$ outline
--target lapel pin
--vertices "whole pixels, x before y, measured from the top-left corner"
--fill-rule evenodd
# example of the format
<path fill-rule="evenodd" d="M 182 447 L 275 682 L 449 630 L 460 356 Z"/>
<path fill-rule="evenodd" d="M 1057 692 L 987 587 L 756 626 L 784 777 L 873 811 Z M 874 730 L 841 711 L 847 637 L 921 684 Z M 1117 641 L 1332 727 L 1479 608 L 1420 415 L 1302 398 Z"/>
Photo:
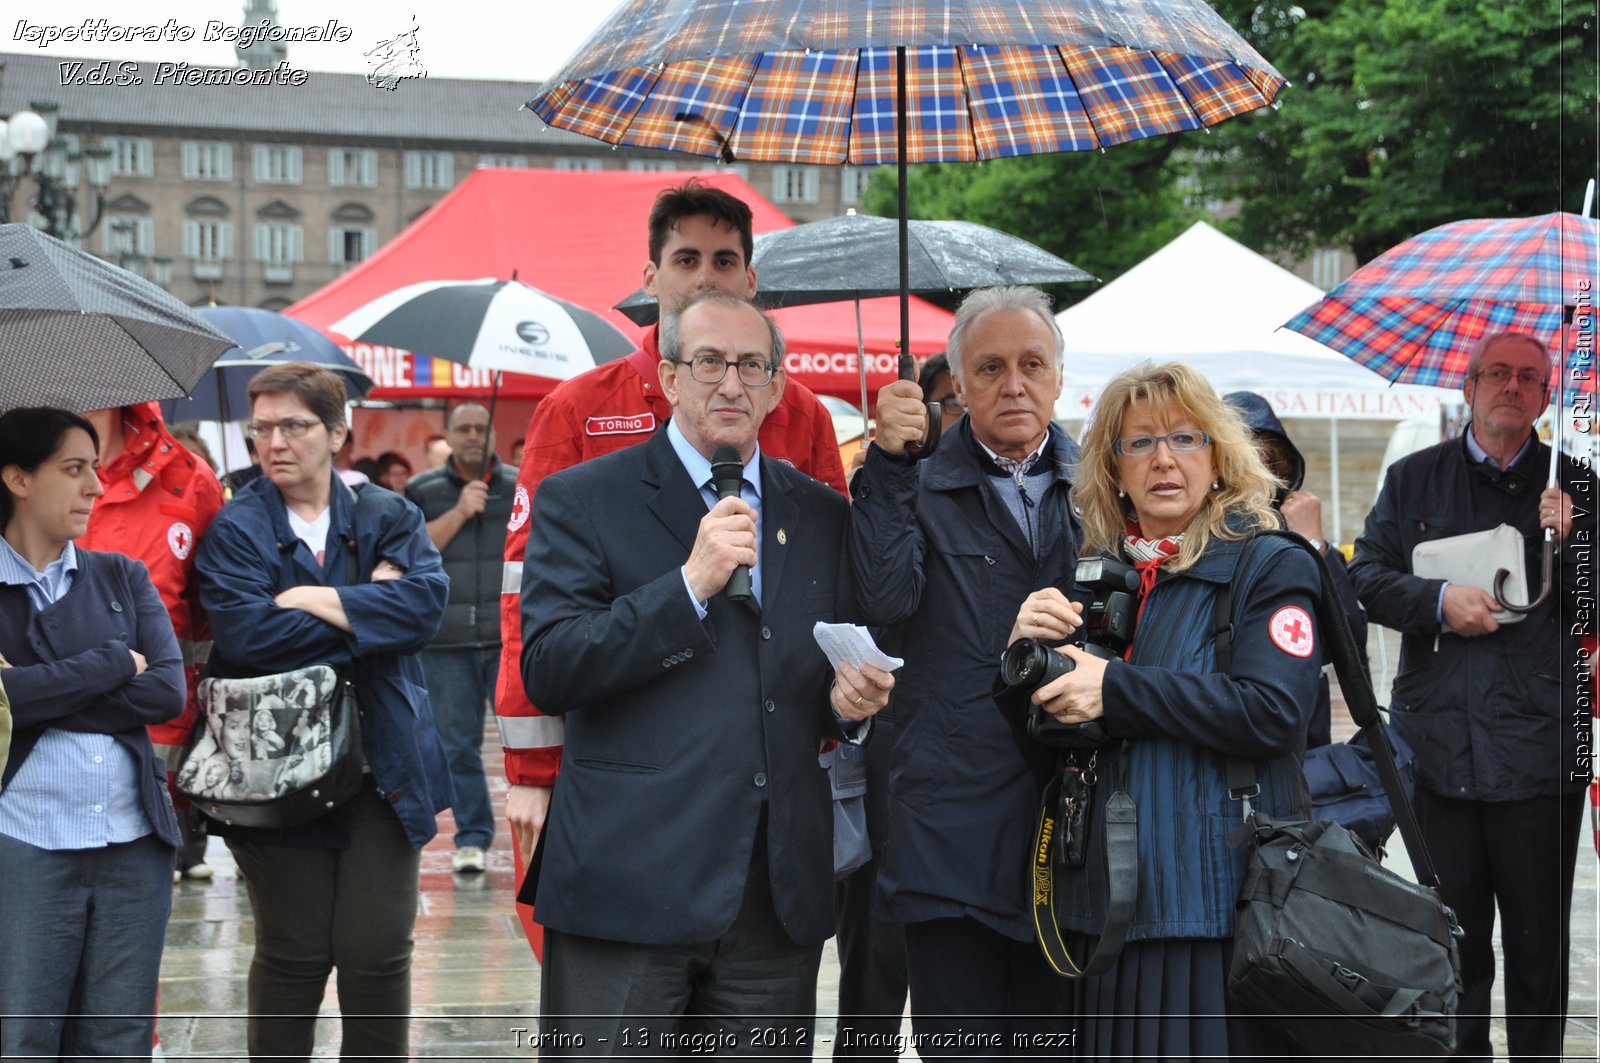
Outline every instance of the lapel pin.
<path fill-rule="evenodd" d="M 786 531 L 781 527 L 777 532 L 776 538 L 778 545 L 786 545 L 787 541 L 787 536 Z"/>

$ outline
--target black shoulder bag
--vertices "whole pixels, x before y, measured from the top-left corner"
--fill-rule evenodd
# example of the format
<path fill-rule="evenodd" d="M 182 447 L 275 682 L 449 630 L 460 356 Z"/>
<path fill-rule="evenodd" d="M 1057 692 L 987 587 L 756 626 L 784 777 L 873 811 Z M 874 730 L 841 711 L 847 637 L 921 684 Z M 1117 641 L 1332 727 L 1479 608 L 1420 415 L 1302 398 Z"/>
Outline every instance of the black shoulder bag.
<path fill-rule="evenodd" d="M 1276 824 L 1249 806 L 1259 790 L 1253 762 L 1228 760 L 1229 795 L 1242 803 L 1251 853 L 1239 900 L 1228 989 L 1238 1011 L 1274 1018 L 1296 1042 L 1319 1055 L 1447 1055 L 1452 1051 L 1460 985 L 1457 920 L 1438 895 L 1438 880 L 1395 762 L 1393 750 L 1335 588 L 1320 556 L 1303 537 L 1282 530 L 1269 532 L 1296 544 L 1316 560 L 1322 585 L 1316 613 L 1352 716 L 1363 728 L 1419 882 L 1410 882 L 1384 867 L 1360 838 L 1339 824 L 1320 820 Z M 1218 669 L 1228 670 L 1234 633 L 1231 581 L 1218 596 L 1215 619 Z"/>

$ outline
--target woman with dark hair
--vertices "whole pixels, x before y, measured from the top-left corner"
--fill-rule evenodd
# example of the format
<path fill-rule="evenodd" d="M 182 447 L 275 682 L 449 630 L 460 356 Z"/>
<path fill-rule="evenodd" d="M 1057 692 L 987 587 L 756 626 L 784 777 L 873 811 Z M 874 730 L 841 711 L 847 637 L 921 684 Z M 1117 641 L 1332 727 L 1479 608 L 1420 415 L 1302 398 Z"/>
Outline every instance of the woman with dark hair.
<path fill-rule="evenodd" d="M 291 363 L 263 370 L 250 382 L 251 423 L 264 471 L 224 509 L 197 550 L 202 598 L 214 637 L 209 673 L 220 678 L 254 677 L 327 664 L 353 679 L 361 712 L 361 749 L 366 773 L 358 795 L 306 825 L 274 830 L 221 827 L 248 888 L 257 933 L 248 986 L 248 1048 L 251 1058 L 309 1059 L 327 979 L 336 968 L 345 1057 L 406 1060 L 409 1053 L 410 972 L 422 846 L 435 834 L 435 815 L 451 803 L 450 775 L 428 702 L 419 652 L 433 636 L 442 617 L 449 586 L 418 509 L 403 497 L 368 483 L 348 486 L 335 474 L 334 455 L 346 438 L 344 385 L 334 373 L 307 363 Z M 318 712 L 303 713 L 294 737 L 308 741 Z M 307 759 L 293 771 L 324 772 L 328 765 Z M 234 741 L 248 745 L 251 735 L 246 717 Z"/>
<path fill-rule="evenodd" d="M 406 485 L 413 475 L 413 469 L 408 459 L 403 455 L 394 451 L 385 451 L 376 460 L 380 475 L 373 477 L 373 481 L 398 493 L 403 493 Z"/>
<path fill-rule="evenodd" d="M 1075 981 L 1079 1058 L 1232 1058 L 1297 1054 L 1277 1030 L 1230 1012 L 1226 989 L 1237 901 L 1250 847 L 1228 840 L 1244 820 L 1245 804 L 1229 795 L 1228 761 L 1249 762 L 1259 791 L 1251 804 L 1273 820 L 1303 818 L 1310 809 L 1299 764 L 1322 664 L 1313 608 L 1320 588 L 1316 561 L 1282 538 L 1252 536 L 1280 522 L 1271 505 L 1276 485 L 1237 412 L 1220 400 L 1206 378 L 1183 364 L 1143 364 L 1112 379 L 1096 404 L 1085 436 L 1076 487 L 1085 541 L 1080 556 L 1109 555 L 1132 565 L 1141 574 L 1134 639 L 1122 659 L 1109 661 L 1069 645 L 1057 650 L 1073 659 L 1076 668 L 1036 691 L 1032 700 L 1065 725 L 1100 720 L 1114 744 L 1098 750 L 1093 808 L 1124 788 L 1137 809 L 1137 893 L 1125 948 L 1109 973 Z M 1082 867 L 1056 867 L 1059 919 L 1082 943 L 1105 926 L 1108 884 L 1106 850 L 1091 833 Z M 1057 642 L 1076 628 L 1076 609 L 1057 588 L 1045 588 L 1024 600 L 1010 636 Z M 1218 593 L 1231 586 L 1232 661 L 1222 670 L 1216 642 Z"/>
<path fill-rule="evenodd" d="M 39 1058 L 150 1058 L 153 1039 L 157 981 L 171 901 L 170 879 L 180 832 L 167 791 L 165 765 L 155 754 L 146 727 L 178 716 L 187 698 L 181 656 L 169 616 L 143 565 L 118 554 L 75 549 L 102 488 L 96 471 L 99 440 L 87 420 L 61 409 L 31 408 L 0 414 L 0 662 L 16 728 L 0 791 L 0 1032 L 0 1056 Z"/>

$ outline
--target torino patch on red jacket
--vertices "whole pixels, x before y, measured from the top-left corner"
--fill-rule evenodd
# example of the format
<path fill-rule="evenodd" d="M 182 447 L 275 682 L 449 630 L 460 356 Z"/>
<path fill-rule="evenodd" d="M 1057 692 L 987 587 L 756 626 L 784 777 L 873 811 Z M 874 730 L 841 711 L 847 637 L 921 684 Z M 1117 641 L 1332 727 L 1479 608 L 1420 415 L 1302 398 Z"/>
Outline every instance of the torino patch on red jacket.
<path fill-rule="evenodd" d="M 155 749 L 167 762 L 170 777 L 197 717 L 195 689 L 209 650 L 209 629 L 199 603 L 194 571 L 194 548 L 225 501 L 217 476 L 206 463 L 179 444 L 168 431 L 154 402 L 122 407 L 123 451 L 97 471 L 105 492 L 96 502 L 85 535 L 77 541 L 81 548 L 120 553 L 144 563 L 170 617 L 183 656 L 189 696 L 182 715 L 148 728 Z"/>
<path fill-rule="evenodd" d="M 564 724 L 558 717 L 544 717 L 530 702 L 521 685 L 520 591 L 529 517 L 535 493 L 544 478 L 578 463 L 644 441 L 668 420 L 672 408 L 659 389 L 657 333 L 654 329 L 645 337 L 643 349 L 624 359 L 610 362 L 561 384 L 540 403 L 530 421 L 507 534 L 501 601 L 502 652 L 495 703 L 508 781 L 514 785 L 552 786 L 559 771 Z M 778 407 L 771 411 L 759 430 L 761 451 L 845 493 L 846 482 L 831 417 L 809 389 L 789 379 Z"/>

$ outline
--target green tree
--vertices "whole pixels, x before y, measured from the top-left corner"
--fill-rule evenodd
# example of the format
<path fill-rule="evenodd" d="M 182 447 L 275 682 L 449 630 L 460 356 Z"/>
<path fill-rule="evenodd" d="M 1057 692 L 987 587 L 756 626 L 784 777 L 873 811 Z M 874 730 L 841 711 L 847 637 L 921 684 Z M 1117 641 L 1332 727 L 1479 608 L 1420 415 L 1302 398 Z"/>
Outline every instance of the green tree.
<path fill-rule="evenodd" d="M 1177 184 L 1182 171 L 1168 165 L 1180 137 L 1136 141 L 1102 152 L 1084 152 L 1010 158 L 975 164 L 932 164 L 907 168 L 909 216 L 924 219 L 957 219 L 980 223 L 1022 237 L 1105 280 L 1112 279 L 1181 233 L 1198 215 L 1187 206 Z M 869 214 L 896 217 L 897 180 L 894 167 L 880 167 L 871 177 L 863 206 Z M 1062 308 L 1092 293 L 1093 285 L 1048 286 Z M 934 300 L 951 306 L 959 298 L 932 296 Z"/>
<path fill-rule="evenodd" d="M 1361 262 L 1432 226 L 1468 217 L 1511 216 L 1580 209 L 1584 182 L 1597 173 L 1596 25 L 1594 4 L 1543 0 L 1214 0 L 1219 14 L 1241 29 L 1290 81 L 1275 112 L 1257 112 L 1216 128 L 1214 151 L 1198 173 L 1207 194 L 1241 202 L 1241 212 L 1229 227 L 1250 246 L 1302 252 L 1312 247 L 1350 245 Z"/>

